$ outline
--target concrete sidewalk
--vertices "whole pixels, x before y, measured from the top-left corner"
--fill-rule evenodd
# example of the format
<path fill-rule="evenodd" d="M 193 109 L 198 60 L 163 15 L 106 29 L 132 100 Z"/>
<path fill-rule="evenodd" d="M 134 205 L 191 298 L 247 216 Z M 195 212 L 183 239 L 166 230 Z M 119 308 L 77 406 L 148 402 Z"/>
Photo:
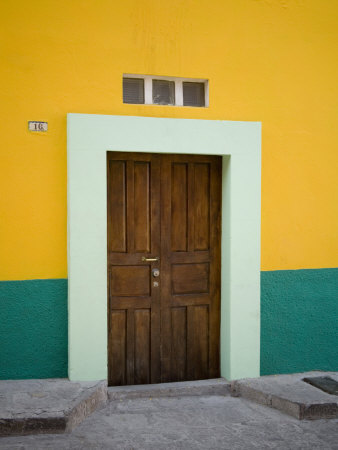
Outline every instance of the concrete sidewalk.
<path fill-rule="evenodd" d="M 107 387 L 106 382 L 71 382 L 66 379 L 46 379 L 42 380 L 18 380 L 0 381 L 0 436 L 7 435 L 69 432 L 99 407 L 107 403 Z"/>
<path fill-rule="evenodd" d="M 334 419 L 329 420 L 301 421 L 280 412 L 241 398 L 213 395 L 214 396 L 171 397 L 131 399 L 109 402 L 103 409 L 98 410 L 85 420 L 69 434 L 39 435 L 8 437 L 0 439 L 0 450 L 42 450 L 51 449 L 55 450 L 78 449 L 92 450 L 105 449 L 137 449 L 156 450 L 179 449 L 185 450 L 198 449 L 260 450 L 264 449 L 285 450 L 338 450 L 338 421 Z"/>
<path fill-rule="evenodd" d="M 107 387 L 105 382 L 79 383 L 62 380 L 40 380 L 0 381 L 0 430 L 4 434 L 35 434 L 31 436 L 14 436 L 0 438 L 0 449 L 164 449 L 210 449 L 262 449 L 266 448 L 281 449 L 338 449 L 338 420 L 332 418 L 336 416 L 338 396 L 328 394 L 302 381 L 305 376 L 329 375 L 324 372 L 271 376 L 233 382 L 230 390 L 230 383 L 223 379 L 139 386 Z M 331 378 L 338 379 L 337 373 L 330 373 Z M 315 421 L 299 420 L 309 418 L 320 419 Z M 331 417 L 325 421 L 320 417 Z"/>
<path fill-rule="evenodd" d="M 231 383 L 232 396 L 240 396 L 269 407 L 276 409 L 299 419 L 326 419 L 338 417 L 338 396 L 329 394 L 303 381 L 304 378 L 321 377 L 328 377 L 337 382 L 338 382 L 338 372 L 333 372 L 314 371 L 310 372 L 281 375 L 264 376 L 253 379 L 242 379 Z"/>
<path fill-rule="evenodd" d="M 40 380 L 16 380 L 0 381 L 0 436 L 51 433 L 60 433 L 69 432 L 97 409 L 108 402 L 108 389 L 105 381 L 93 382 L 75 382 L 64 379 L 42 379 Z M 230 383 L 221 378 L 219 379 L 203 380 L 188 382 L 168 383 L 148 385 L 109 387 L 109 401 L 134 398 L 165 397 L 177 397 L 199 395 L 225 395 L 230 393 Z"/>

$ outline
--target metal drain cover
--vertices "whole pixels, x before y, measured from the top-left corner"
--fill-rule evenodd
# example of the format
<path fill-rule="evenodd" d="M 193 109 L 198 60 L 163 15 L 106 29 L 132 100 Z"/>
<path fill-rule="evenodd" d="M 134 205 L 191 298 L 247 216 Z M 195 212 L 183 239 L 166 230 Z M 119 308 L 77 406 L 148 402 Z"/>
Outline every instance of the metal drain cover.
<path fill-rule="evenodd" d="M 320 389 L 325 392 L 332 395 L 338 395 L 338 382 L 331 378 L 332 377 L 325 376 L 322 376 L 318 377 L 312 377 L 304 378 L 303 381 L 310 384 L 315 387 Z"/>

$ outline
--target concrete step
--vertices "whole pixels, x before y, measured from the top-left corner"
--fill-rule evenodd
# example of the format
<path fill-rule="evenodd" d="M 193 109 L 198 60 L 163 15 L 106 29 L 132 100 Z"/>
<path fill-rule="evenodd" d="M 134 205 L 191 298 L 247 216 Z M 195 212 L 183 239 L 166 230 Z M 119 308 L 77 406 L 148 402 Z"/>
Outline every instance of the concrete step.
<path fill-rule="evenodd" d="M 69 432 L 93 412 L 107 402 L 107 385 L 106 381 L 94 382 L 72 382 L 66 379 L 47 379 L 43 380 L 18 380 L 0 381 L 0 436 L 36 434 L 57 433 Z"/>
<path fill-rule="evenodd" d="M 329 419 L 338 417 L 338 396 L 329 394 L 303 381 L 304 377 L 329 376 L 338 381 L 338 372 L 328 372 L 314 371 L 310 372 L 282 375 L 263 376 L 259 378 L 238 380 L 231 383 L 231 396 L 240 396 L 255 402 L 278 410 L 299 419 Z"/>
<path fill-rule="evenodd" d="M 216 378 L 218 379 L 201 380 L 195 381 L 177 382 L 157 384 L 142 385 L 120 386 L 108 387 L 108 397 L 109 401 L 140 398 L 176 397 L 185 396 L 218 395 L 230 395 L 230 383 L 223 378 Z"/>

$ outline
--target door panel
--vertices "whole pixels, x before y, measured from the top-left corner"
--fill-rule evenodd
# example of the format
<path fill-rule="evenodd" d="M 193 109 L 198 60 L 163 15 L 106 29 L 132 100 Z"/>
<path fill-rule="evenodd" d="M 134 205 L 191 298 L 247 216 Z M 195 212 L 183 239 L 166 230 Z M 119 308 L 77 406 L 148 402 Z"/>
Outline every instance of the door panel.
<path fill-rule="evenodd" d="M 204 263 L 182 264 L 172 264 L 172 295 L 184 294 L 205 293 L 209 293 L 209 263 Z"/>
<path fill-rule="evenodd" d="M 127 310 L 113 310 L 109 315 L 109 334 L 108 338 L 109 344 L 109 362 L 108 360 L 109 383 L 113 385 L 126 385 L 126 359 L 127 343 L 126 339 L 127 321 Z"/>
<path fill-rule="evenodd" d="M 111 292 L 118 297 L 133 297 L 138 296 L 149 297 L 151 289 L 150 284 L 150 266 L 134 266 L 126 265 L 124 266 L 112 266 L 110 274 Z M 131 274 L 132 276 L 132 283 L 131 280 Z"/>
<path fill-rule="evenodd" d="M 158 267 L 158 263 L 143 261 L 142 257 L 158 257 L 160 252 L 160 225 L 159 206 L 160 161 L 158 155 L 115 153 L 107 153 L 108 199 L 108 285 L 109 309 L 108 376 L 110 385 L 138 384 L 158 382 L 160 375 L 160 302 L 159 289 L 154 289 L 151 280 L 151 269 Z"/>
<path fill-rule="evenodd" d="M 188 316 L 187 319 L 187 347 L 188 351 L 187 360 L 187 373 L 186 380 L 192 380 L 210 378 L 209 375 L 209 309 L 208 305 L 192 305 L 187 307 Z"/>
<path fill-rule="evenodd" d="M 150 309 L 138 309 L 134 311 L 134 320 L 135 360 L 135 364 L 134 371 L 135 369 L 134 384 L 149 384 L 151 379 L 150 372 L 150 354 L 151 350 L 150 341 L 150 324 L 151 320 L 150 315 Z"/>
<path fill-rule="evenodd" d="M 127 240 L 126 231 L 126 161 L 114 161 L 108 160 L 108 183 L 109 205 L 114 205 L 114 207 L 109 209 L 108 220 L 108 228 L 109 232 L 108 241 L 108 250 L 111 252 L 126 252 L 127 250 L 126 244 Z"/>
<path fill-rule="evenodd" d="M 168 382 L 174 380 L 188 380 L 219 377 L 219 337 L 220 281 L 220 201 L 221 161 L 219 157 L 182 155 L 163 155 L 161 159 L 161 233 L 163 237 L 161 241 L 161 340 L 162 344 L 161 363 L 161 382 Z M 177 343 L 178 325 L 184 328 L 180 333 L 180 344 Z M 180 352 L 177 348 L 178 344 L 184 348 Z M 184 356 L 186 360 L 184 365 L 182 360 Z"/>
<path fill-rule="evenodd" d="M 149 162 L 135 162 L 134 165 L 134 250 L 137 252 L 150 252 L 150 246 L 151 218 L 150 209 L 151 200 L 150 196 L 151 192 L 150 187 L 150 172 L 151 170 Z"/>
<path fill-rule="evenodd" d="M 172 339 L 171 348 L 172 352 L 171 375 L 171 381 L 180 381 L 186 378 L 186 373 L 187 345 L 187 307 L 172 307 L 171 310 L 171 319 Z"/>
<path fill-rule="evenodd" d="M 188 176 L 188 165 L 183 163 L 173 163 L 172 168 L 171 195 L 171 246 L 173 251 L 187 251 L 188 223 L 188 206 L 187 202 Z"/>
<path fill-rule="evenodd" d="M 197 164 L 193 164 L 193 182 L 194 190 L 189 200 L 192 202 L 194 210 L 194 217 L 193 222 L 194 226 L 193 243 L 193 250 L 209 250 L 209 240 L 210 234 L 209 230 L 210 210 L 210 163 L 199 163 Z"/>
<path fill-rule="evenodd" d="M 220 282 L 220 198 L 221 158 L 212 156 L 135 154 L 131 153 L 108 153 L 108 250 L 109 316 L 109 384 L 136 384 L 210 378 L 219 376 Z M 161 269 L 158 277 L 153 276 L 153 269 Z M 155 259 L 159 261 L 145 261 L 141 258 Z"/>

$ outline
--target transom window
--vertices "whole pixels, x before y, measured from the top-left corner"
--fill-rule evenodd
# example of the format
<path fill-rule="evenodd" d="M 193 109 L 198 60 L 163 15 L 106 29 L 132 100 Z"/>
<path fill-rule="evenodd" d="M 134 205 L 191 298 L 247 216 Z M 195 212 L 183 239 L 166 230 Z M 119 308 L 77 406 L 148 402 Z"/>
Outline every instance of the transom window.
<path fill-rule="evenodd" d="M 173 77 L 167 77 L 140 75 L 125 74 L 123 77 L 123 102 L 130 104 L 165 105 L 178 106 L 205 107 L 209 106 L 209 96 L 208 81 L 205 79 L 192 79 Z"/>

